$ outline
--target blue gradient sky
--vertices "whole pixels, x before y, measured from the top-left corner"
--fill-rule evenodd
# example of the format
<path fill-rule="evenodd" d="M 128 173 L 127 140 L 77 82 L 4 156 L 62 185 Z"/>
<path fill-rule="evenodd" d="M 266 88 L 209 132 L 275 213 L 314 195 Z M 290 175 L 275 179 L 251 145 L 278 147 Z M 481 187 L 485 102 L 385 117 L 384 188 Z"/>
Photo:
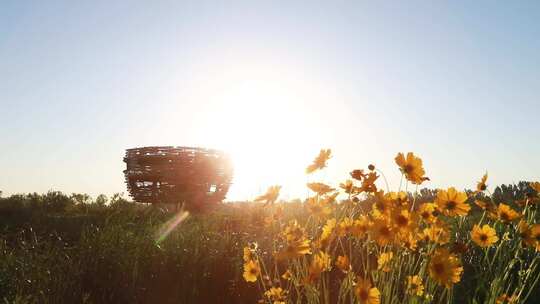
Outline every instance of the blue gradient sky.
<path fill-rule="evenodd" d="M 305 195 L 303 169 L 322 146 L 332 148 L 335 155 L 327 172 L 316 178 L 335 183 L 346 177 L 348 170 L 374 163 L 385 172 L 395 189 L 400 177 L 392 159 L 398 151 L 414 151 L 424 159 L 430 187 L 470 187 L 487 169 L 492 184 L 540 179 L 540 1 L 404 1 L 296 2 L 224 1 L 220 2 L 140 1 L 1 1 L 0 5 L 0 188 L 5 194 L 52 190 L 108 194 L 125 191 L 122 173 L 124 148 L 148 145 L 192 145 L 222 148 L 231 152 L 238 163 L 236 179 L 230 193 L 230 199 L 250 198 L 272 183 L 284 184 L 285 198 Z"/>

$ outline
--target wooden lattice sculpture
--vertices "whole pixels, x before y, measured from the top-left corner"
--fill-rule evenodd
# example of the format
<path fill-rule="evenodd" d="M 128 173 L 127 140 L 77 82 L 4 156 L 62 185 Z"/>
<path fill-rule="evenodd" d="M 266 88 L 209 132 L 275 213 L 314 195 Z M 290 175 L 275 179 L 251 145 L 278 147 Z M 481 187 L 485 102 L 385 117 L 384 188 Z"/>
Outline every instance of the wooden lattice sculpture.
<path fill-rule="evenodd" d="M 222 201 L 225 197 L 231 184 L 233 168 L 229 157 L 221 151 L 201 148 L 163 146 L 165 147 L 147 147 L 127 149 L 124 160 L 128 166 L 124 172 L 126 185 L 131 196 L 136 202 L 151 203 L 183 203 L 192 208 L 198 208 Z"/>

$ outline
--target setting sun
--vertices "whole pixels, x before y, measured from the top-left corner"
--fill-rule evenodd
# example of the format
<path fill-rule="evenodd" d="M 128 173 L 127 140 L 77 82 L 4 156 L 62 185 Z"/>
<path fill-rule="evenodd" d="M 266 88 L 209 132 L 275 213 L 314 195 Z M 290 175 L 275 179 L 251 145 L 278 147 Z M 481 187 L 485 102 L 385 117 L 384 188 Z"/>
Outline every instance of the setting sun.
<path fill-rule="evenodd" d="M 304 172 L 305 163 L 320 146 L 316 140 L 327 131 L 320 122 L 321 117 L 306 106 L 306 99 L 313 98 L 316 103 L 318 97 L 308 90 L 306 84 L 292 78 L 291 72 L 281 76 L 271 72 L 278 69 L 260 68 L 256 70 L 244 71 L 242 75 L 233 75 L 232 79 L 219 79 L 224 87 L 220 90 L 209 90 L 216 93 L 210 97 L 209 110 L 201 119 L 201 124 L 209 127 L 200 135 L 213 147 L 219 148 L 229 153 L 234 163 L 235 173 L 234 183 L 243 187 L 231 187 L 230 196 L 234 198 L 252 198 L 257 195 L 269 185 L 280 183 L 284 185 L 283 191 L 289 198 L 305 195 L 304 187 L 306 179 Z"/>

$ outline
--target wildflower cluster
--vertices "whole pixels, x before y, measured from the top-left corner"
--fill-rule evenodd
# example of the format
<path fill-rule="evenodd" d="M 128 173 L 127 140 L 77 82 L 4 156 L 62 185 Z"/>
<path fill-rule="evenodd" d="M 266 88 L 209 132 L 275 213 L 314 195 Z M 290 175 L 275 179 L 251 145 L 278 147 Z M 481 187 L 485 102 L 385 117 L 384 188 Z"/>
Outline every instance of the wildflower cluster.
<path fill-rule="evenodd" d="M 487 190 L 487 172 L 477 184 L 476 191 L 461 191 L 453 187 L 438 190 L 431 196 L 418 196 L 418 186 L 429 180 L 420 158 L 409 152 L 405 155 L 399 152 L 395 160 L 404 181 L 396 192 L 381 189 L 376 185 L 383 173 L 373 165 L 352 171 L 349 178 L 336 187 L 320 182 L 311 182 L 306 185 L 314 193 L 303 203 L 307 216 L 302 219 L 284 220 L 282 209 L 277 203 L 265 206 L 271 215 L 267 221 L 269 233 L 274 232 L 270 253 L 264 258 L 255 257 L 261 249 L 251 246 L 244 248 L 244 279 L 261 287 L 261 301 L 267 303 L 459 303 L 464 302 L 489 303 L 524 303 L 540 279 L 540 229 L 536 208 L 540 183 L 530 183 L 530 190 L 521 202 L 495 202 Z M 331 150 L 322 150 L 305 172 L 312 174 L 326 167 L 331 154 Z M 273 186 L 262 200 L 275 201 L 279 195 L 279 187 Z M 407 189 L 410 183 L 416 187 L 415 192 L 402 191 L 402 185 Z"/>

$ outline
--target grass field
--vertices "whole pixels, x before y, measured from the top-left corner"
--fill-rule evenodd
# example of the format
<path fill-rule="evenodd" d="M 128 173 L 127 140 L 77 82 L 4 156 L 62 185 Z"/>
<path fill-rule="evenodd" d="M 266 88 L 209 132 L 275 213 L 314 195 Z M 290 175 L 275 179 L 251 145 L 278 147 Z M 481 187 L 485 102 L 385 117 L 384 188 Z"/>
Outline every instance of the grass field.
<path fill-rule="evenodd" d="M 307 185 L 315 194 L 305 201 L 278 202 L 279 186 L 273 187 L 254 201 L 221 204 L 203 213 L 166 210 L 165 206 L 136 204 L 116 195 L 109 199 L 103 196 L 93 199 L 83 194 L 66 195 L 61 193 L 14 195 L 0 199 L 0 299 L 7 303 L 346 303 L 539 303 L 538 283 L 540 276 L 540 228 L 537 210 L 539 184 L 524 182 L 496 187 L 492 194 L 484 194 L 485 178 L 478 183 L 477 190 L 462 192 L 452 188 L 436 190 L 423 189 L 417 192 L 383 192 L 374 185 L 379 175 L 373 167 L 365 171 L 356 170 L 350 173 L 353 179 L 340 184 L 341 197 L 336 197 L 337 190 L 319 182 Z M 312 171 L 323 168 L 315 160 Z M 404 178 L 413 179 L 405 169 Z"/>
<path fill-rule="evenodd" d="M 254 302 L 256 298 L 255 292 L 242 279 L 242 246 L 248 237 L 262 235 L 262 229 L 257 226 L 259 212 L 250 206 L 246 209 L 228 205 L 220 206 L 209 214 L 191 216 L 164 239 L 160 243 L 158 233 L 171 214 L 157 207 L 136 205 L 120 199 L 107 206 L 95 204 L 74 205 L 73 200 L 59 193 L 50 193 L 46 195 L 17 196 L 1 200 L 0 204 L 1 224 L 0 251 L 0 294 L 7 303 L 79 303 L 243 303 Z"/>
<path fill-rule="evenodd" d="M 259 298 L 259 289 L 243 279 L 242 258 L 243 247 L 251 241 L 257 240 L 260 248 L 271 247 L 272 235 L 267 233 L 266 220 L 275 206 L 270 208 L 254 203 L 240 203 L 220 205 L 208 214 L 190 216 L 160 243 L 158 234 L 167 220 L 175 215 L 157 207 L 139 205 L 116 198 L 110 204 L 102 205 L 95 202 L 77 203 L 76 196 L 69 197 L 60 193 L 52 192 L 44 195 L 14 196 L 0 199 L 0 220 L 1 224 L 0 245 L 0 293 L 5 303 L 238 303 L 256 303 Z M 305 219 L 307 214 L 299 203 L 281 204 L 287 217 Z M 536 303 L 533 298 L 529 303 Z"/>

